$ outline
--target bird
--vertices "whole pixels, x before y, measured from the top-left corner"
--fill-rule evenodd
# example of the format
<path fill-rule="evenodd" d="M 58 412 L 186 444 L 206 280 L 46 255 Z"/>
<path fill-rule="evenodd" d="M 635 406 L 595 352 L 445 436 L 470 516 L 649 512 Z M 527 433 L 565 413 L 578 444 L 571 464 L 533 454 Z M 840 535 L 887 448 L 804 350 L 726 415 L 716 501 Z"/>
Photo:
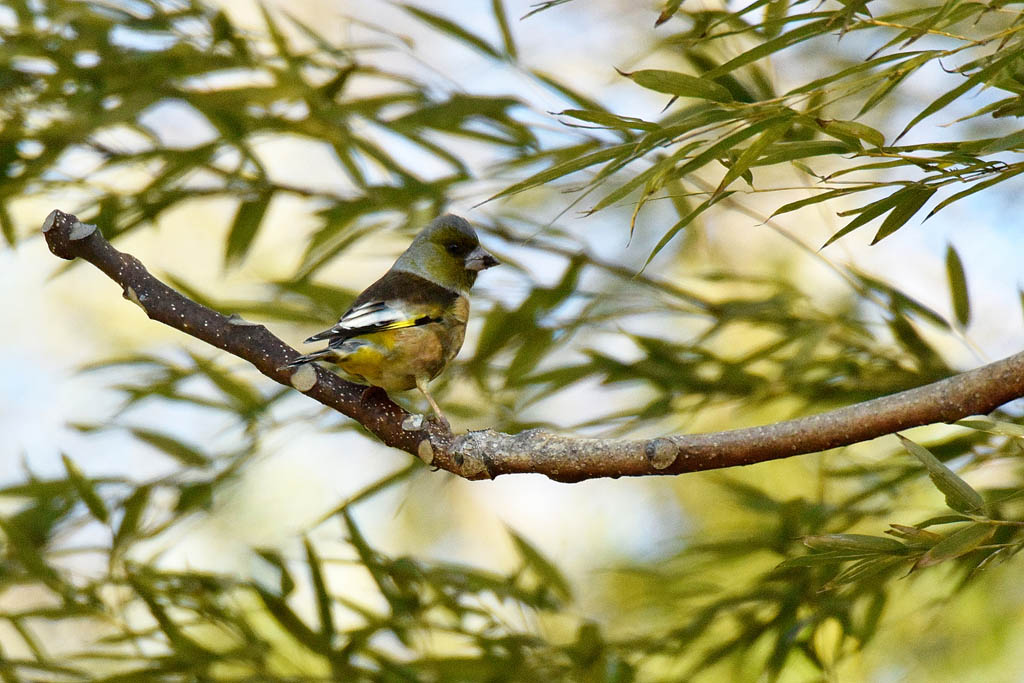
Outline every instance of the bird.
<path fill-rule="evenodd" d="M 332 362 L 355 381 L 382 389 L 390 393 L 416 388 L 426 399 L 438 419 L 447 426 L 447 419 L 428 389 L 428 382 L 438 376 L 459 351 L 463 343 L 469 314 L 469 292 L 480 272 L 499 264 L 498 260 L 481 246 L 476 232 L 467 220 L 456 215 L 446 214 L 435 219 L 419 233 L 386 273 L 362 292 L 334 326 L 309 337 L 305 343 L 327 340 L 327 348 L 300 356 L 282 368 L 294 368 L 316 361 Z"/>

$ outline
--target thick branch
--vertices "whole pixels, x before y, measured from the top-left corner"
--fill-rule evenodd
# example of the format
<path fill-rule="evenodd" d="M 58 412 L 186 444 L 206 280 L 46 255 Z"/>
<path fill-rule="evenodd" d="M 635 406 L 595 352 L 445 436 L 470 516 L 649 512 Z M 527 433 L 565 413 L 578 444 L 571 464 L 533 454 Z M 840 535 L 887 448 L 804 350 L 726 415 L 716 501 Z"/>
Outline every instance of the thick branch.
<path fill-rule="evenodd" d="M 536 430 L 511 435 L 489 430 L 457 436 L 433 419 L 421 423 L 379 391 L 369 390 L 312 364 L 293 371 L 279 369 L 299 354 L 263 326 L 220 314 L 181 295 L 151 275 L 135 257 L 118 251 L 92 226 L 81 223 L 75 216 L 54 210 L 42 227 L 50 251 L 64 259 L 82 258 L 96 266 L 121 287 L 126 298 L 136 303 L 152 318 L 250 362 L 262 373 L 281 384 L 293 386 L 308 396 L 358 421 L 386 444 L 418 456 L 428 463 L 472 480 L 510 473 L 539 473 L 560 481 L 573 482 L 592 478 L 673 474 L 751 464 L 849 445 L 913 427 L 987 413 L 1009 401 L 1024 396 L 1024 353 L 921 387 L 812 416 L 763 426 L 715 433 L 668 436 L 647 440 L 624 441 L 567 437 Z"/>

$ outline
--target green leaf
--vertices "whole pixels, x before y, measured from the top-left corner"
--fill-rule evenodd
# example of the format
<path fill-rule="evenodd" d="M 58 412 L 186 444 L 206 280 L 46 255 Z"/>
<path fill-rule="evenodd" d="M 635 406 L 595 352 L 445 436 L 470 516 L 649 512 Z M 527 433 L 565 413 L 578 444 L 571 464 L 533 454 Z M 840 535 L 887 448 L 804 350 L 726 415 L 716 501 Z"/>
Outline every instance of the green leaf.
<path fill-rule="evenodd" d="M 680 97 L 689 97 L 709 100 L 719 102 L 729 102 L 733 100 L 731 93 L 724 87 L 705 77 L 699 77 L 672 71 L 660 70 L 643 70 L 632 72 L 617 70 L 619 74 L 628 78 L 644 88 Z"/>
<path fill-rule="evenodd" d="M 108 523 L 109 513 L 103 501 L 96 492 L 92 481 L 88 479 L 66 454 L 61 454 L 62 459 L 66 472 L 76 491 L 92 515 L 101 522 Z"/>
<path fill-rule="evenodd" d="M 500 52 L 484 40 L 451 20 L 418 7 L 411 5 L 400 5 L 403 9 L 440 32 L 490 57 L 499 58 L 503 57 Z"/>
<path fill-rule="evenodd" d="M 652 250 L 645 262 L 644 267 L 650 264 L 655 257 L 676 235 L 680 231 L 689 225 L 696 217 L 715 204 L 731 195 L 732 191 L 727 191 L 716 195 L 704 201 L 687 215 L 682 218 L 667 231 Z"/>
<path fill-rule="evenodd" d="M 941 462 L 927 449 L 896 433 L 902 444 L 907 451 L 921 461 L 927 470 L 931 479 L 935 485 L 944 495 L 948 506 L 956 511 L 968 514 L 987 514 L 984 500 L 982 496 Z"/>
<path fill-rule="evenodd" d="M 682 0 L 667 0 L 663 8 L 655 22 L 655 28 L 663 24 L 672 18 L 678 11 L 682 3 Z"/>
<path fill-rule="evenodd" d="M 6 206 L 5 202 L 0 201 L 0 232 L 9 245 L 13 247 L 16 243 L 16 233 L 15 226 Z"/>
<path fill-rule="evenodd" d="M 558 116 L 568 116 L 583 121 L 615 129 L 634 129 L 650 131 L 660 129 L 658 124 L 637 118 L 620 116 L 603 111 L 596 111 L 573 109 L 558 112 Z"/>
<path fill-rule="evenodd" d="M 949 243 L 946 254 L 946 269 L 952 300 L 952 304 L 955 316 L 961 326 L 965 327 L 969 324 L 971 314 L 969 296 L 967 288 L 966 277 L 962 262 L 955 248 Z"/>
<path fill-rule="evenodd" d="M 854 138 L 862 140 L 875 147 L 884 147 L 884 137 L 882 133 L 871 127 L 855 121 L 833 120 L 824 121 L 818 120 L 819 126 L 826 134 L 835 136 L 839 139 L 848 138 Z"/>
<path fill-rule="evenodd" d="M 914 216 L 931 197 L 937 189 L 928 187 L 912 187 L 907 190 L 905 195 L 884 220 L 872 240 L 872 246 L 893 233 L 905 224 L 910 218 Z"/>
<path fill-rule="evenodd" d="M 791 121 L 782 121 L 766 129 L 758 139 L 746 148 L 731 166 L 716 189 L 715 194 L 722 192 L 735 180 L 747 172 L 754 163 L 759 159 L 766 149 L 785 136 L 791 125 Z"/>
<path fill-rule="evenodd" d="M 907 199 L 912 194 L 923 195 L 922 189 L 933 192 L 934 190 L 913 185 L 901 189 L 882 199 L 854 210 L 859 215 L 830 237 L 821 248 L 825 248 L 840 238 L 856 229 L 894 209 Z M 852 212 L 844 212 L 839 215 L 847 215 Z M 911 216 L 906 216 L 904 221 Z M 916 207 L 920 209 L 920 203 Z"/>
<path fill-rule="evenodd" d="M 327 589 L 322 569 L 322 564 L 312 544 L 308 538 L 303 539 L 306 557 L 310 570 L 312 585 L 315 594 L 318 613 L 321 626 L 321 635 L 323 642 L 329 645 L 332 641 L 335 631 L 331 609 L 332 601 Z"/>
<path fill-rule="evenodd" d="M 826 535 L 807 536 L 802 539 L 803 543 L 808 547 L 815 550 L 855 552 L 870 554 L 881 553 L 885 554 L 902 553 L 907 550 L 906 546 L 895 539 L 884 537 L 859 534 L 830 534 Z"/>
<path fill-rule="evenodd" d="M 526 539 L 509 529 L 508 532 L 526 566 L 535 571 L 547 587 L 551 589 L 563 601 L 570 600 L 572 595 L 571 587 L 566 579 L 555 565 L 529 543 Z"/>
<path fill-rule="evenodd" d="M 237 210 L 227 239 L 225 251 L 225 266 L 235 265 L 243 259 L 254 241 L 273 195 L 271 192 L 267 192 L 254 199 L 242 201 Z"/>
<path fill-rule="evenodd" d="M 125 500 L 122 506 L 123 510 L 123 516 L 114 536 L 113 543 L 114 548 L 120 548 L 130 539 L 137 535 L 142 516 L 149 501 L 151 486 L 146 485 L 138 488 Z"/>
<path fill-rule="evenodd" d="M 197 467 L 204 467 L 210 464 L 210 460 L 200 451 L 169 435 L 142 428 L 131 428 L 131 433 L 138 439 L 154 447 L 178 461 L 188 466 Z"/>
<path fill-rule="evenodd" d="M 974 73 L 958 86 L 938 97 L 914 117 L 897 137 L 896 141 L 901 138 L 923 119 L 941 110 L 975 86 L 986 83 L 1002 70 L 1011 62 L 1020 58 L 1019 51 L 1015 50 L 1008 50 L 1005 54 L 987 66 Z"/>
<path fill-rule="evenodd" d="M 533 175 L 526 179 L 510 186 L 490 197 L 488 201 L 514 194 L 549 182 L 591 166 L 601 163 L 628 153 L 632 150 L 633 144 L 619 145 L 604 148 L 583 156 L 574 158 Z"/>
<path fill-rule="evenodd" d="M 915 569 L 934 565 L 970 553 L 986 542 L 993 534 L 995 529 L 993 525 L 982 523 L 975 523 L 954 532 L 937 543 L 920 558 L 915 564 Z"/>
<path fill-rule="evenodd" d="M 510 26 L 508 22 L 507 14 L 502 0 L 492 0 L 492 12 L 499 27 L 501 33 L 506 56 L 513 60 L 518 59 L 518 52 Z"/>
<path fill-rule="evenodd" d="M 1024 425 L 1003 421 L 993 419 L 986 416 L 978 416 L 957 421 L 953 424 L 989 433 L 1018 438 L 1024 438 Z"/>

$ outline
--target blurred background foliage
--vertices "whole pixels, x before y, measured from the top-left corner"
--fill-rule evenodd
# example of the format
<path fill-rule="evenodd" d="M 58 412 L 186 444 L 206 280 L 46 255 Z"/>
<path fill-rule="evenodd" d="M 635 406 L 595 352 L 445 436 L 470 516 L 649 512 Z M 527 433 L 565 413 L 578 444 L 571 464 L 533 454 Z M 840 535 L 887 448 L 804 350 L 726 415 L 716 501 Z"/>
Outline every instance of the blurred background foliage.
<path fill-rule="evenodd" d="M 510 2 L 204 4 L 182 0 L 0 2 L 0 208 L 6 361 L 0 367 L 1 484 L 0 675 L 4 681 L 338 681 L 1019 680 L 1023 597 L 1014 570 L 1022 535 L 1019 409 L 791 461 L 675 478 L 559 485 L 530 476 L 476 484 L 456 480 L 376 444 L 350 423 L 199 343 L 145 321 L 86 266 L 53 264 L 35 230 L 51 207 L 74 211 L 196 301 L 264 323 L 292 342 L 328 325 L 428 219 L 448 209 L 470 217 L 506 265 L 480 278 L 468 344 L 438 390 L 457 429 L 546 427 L 589 435 L 631 436 L 735 428 L 813 413 L 920 385 L 1021 347 L 1019 238 L 1005 225 L 1022 166 L 1022 14 L 1009 3 L 756 0 L 748 3 Z"/>

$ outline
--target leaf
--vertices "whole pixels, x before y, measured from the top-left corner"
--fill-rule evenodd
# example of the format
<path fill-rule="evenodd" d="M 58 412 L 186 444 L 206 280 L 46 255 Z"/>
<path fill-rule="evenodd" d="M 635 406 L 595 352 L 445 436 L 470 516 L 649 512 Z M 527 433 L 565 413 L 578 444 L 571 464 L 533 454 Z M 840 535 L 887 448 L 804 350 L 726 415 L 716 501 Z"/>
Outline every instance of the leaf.
<path fill-rule="evenodd" d="M 645 262 L 644 267 L 646 268 L 660 251 L 673 239 L 678 232 L 688 226 L 696 217 L 715 204 L 731 195 L 732 191 L 727 191 L 716 195 L 703 202 L 688 214 L 682 218 L 667 231 L 652 250 Z"/>
<path fill-rule="evenodd" d="M 437 30 L 462 43 L 490 57 L 501 58 L 501 53 L 487 42 L 449 19 L 412 5 L 400 5 L 403 9 Z"/>
<path fill-rule="evenodd" d="M 620 75 L 625 76 L 644 88 L 680 97 L 690 97 L 720 102 L 729 102 L 733 100 L 731 93 L 724 87 L 706 77 L 699 77 L 672 71 L 660 70 L 641 70 L 633 72 L 627 72 L 616 69 Z"/>
<path fill-rule="evenodd" d="M 225 251 L 225 266 L 235 265 L 243 259 L 251 246 L 255 238 L 273 196 L 271 192 L 267 192 L 254 199 L 242 201 L 237 210 L 227 239 Z"/>
<path fill-rule="evenodd" d="M 0 232 L 9 245 L 13 247 L 16 243 L 16 231 L 15 226 L 4 202 L 0 201 Z"/>
<path fill-rule="evenodd" d="M 791 125 L 791 121 L 782 121 L 770 127 L 762 133 L 760 137 L 745 149 L 731 166 L 716 189 L 715 194 L 722 192 L 735 180 L 747 172 L 752 165 L 759 159 L 764 151 L 784 136 L 788 131 Z"/>
<path fill-rule="evenodd" d="M 913 187 L 908 189 L 906 195 L 886 217 L 873 238 L 870 244 L 874 245 L 900 228 L 912 217 L 917 213 L 936 191 L 936 188 L 924 187 Z"/>
<path fill-rule="evenodd" d="M 507 14 L 502 0 L 492 0 L 492 12 L 499 27 L 502 37 L 505 53 L 510 59 L 514 60 L 518 58 L 518 52 L 510 26 L 508 22 Z"/>
<path fill-rule="evenodd" d="M 948 197 L 935 206 L 930 212 L 926 219 L 931 217 L 950 204 L 999 183 L 1003 182 L 1024 172 L 1024 166 L 1001 172 L 992 177 L 980 182 L 974 184 L 968 188 Z"/>
<path fill-rule="evenodd" d="M 1024 425 L 1003 421 L 995 420 L 985 416 L 980 416 L 959 420 L 953 424 L 977 430 L 1000 435 L 1018 438 L 1024 438 Z"/>
<path fill-rule="evenodd" d="M 570 109 L 558 112 L 558 116 L 568 116 L 583 121 L 615 129 L 636 129 L 648 131 L 660 129 L 660 125 L 639 118 L 620 116 L 603 111 L 597 111 Z"/>
<path fill-rule="evenodd" d="M 561 599 L 566 601 L 571 599 L 572 592 L 568 582 L 558 568 L 521 536 L 509 528 L 508 532 L 526 566 L 535 571 L 542 580 L 544 585 L 552 590 Z"/>
<path fill-rule="evenodd" d="M 672 18 L 678 11 L 682 3 L 682 0 L 667 0 L 663 8 L 655 22 L 655 28 L 663 24 Z"/>
<path fill-rule="evenodd" d="M 103 501 L 97 493 L 92 481 L 88 479 L 66 454 L 61 454 L 62 459 L 66 472 L 76 491 L 92 515 L 101 522 L 108 523 L 109 513 Z"/>
<path fill-rule="evenodd" d="M 859 215 L 830 237 L 821 248 L 823 249 L 845 235 L 899 206 L 918 186 L 909 186 L 901 189 L 882 199 L 854 210 Z M 851 212 L 844 212 L 839 215 L 847 215 Z"/>
<path fill-rule="evenodd" d="M 136 489 L 122 504 L 123 512 L 121 521 L 114 535 L 113 544 L 114 548 L 120 548 L 130 539 L 136 536 L 143 513 L 149 501 L 151 486 L 145 485 Z"/>
<path fill-rule="evenodd" d="M 952 533 L 937 543 L 920 558 L 915 564 L 915 569 L 934 565 L 947 560 L 962 556 L 976 549 L 987 541 L 993 534 L 995 529 L 993 525 L 982 523 L 974 523 Z"/>
<path fill-rule="evenodd" d="M 318 613 L 321 626 L 321 635 L 324 643 L 329 646 L 335 634 L 335 629 L 331 609 L 332 601 L 327 589 L 321 562 L 315 551 L 308 537 L 303 539 L 306 557 L 310 570 L 312 586 L 315 594 Z"/>
<path fill-rule="evenodd" d="M 961 259 L 952 244 L 948 244 L 946 255 L 946 270 L 951 294 L 953 310 L 957 320 L 962 327 L 966 327 L 969 323 L 971 314 L 969 296 L 967 288 L 965 271 Z"/>
<path fill-rule="evenodd" d="M 896 435 L 906 450 L 920 460 L 927 470 L 931 479 L 937 488 L 944 494 L 947 505 L 953 509 L 966 514 L 987 514 L 984 500 L 982 496 L 941 462 L 927 449 L 896 433 Z"/>
<path fill-rule="evenodd" d="M 202 453 L 196 449 L 173 437 L 165 434 L 142 428 L 131 428 L 131 433 L 138 439 L 150 445 L 186 465 L 196 467 L 204 467 L 210 464 L 210 460 Z"/>
<path fill-rule="evenodd" d="M 819 126 L 825 133 L 841 139 L 850 137 L 862 140 L 875 147 L 884 147 L 884 137 L 882 133 L 871 127 L 855 121 L 833 120 L 824 121 L 818 120 Z"/>
<path fill-rule="evenodd" d="M 877 536 L 858 534 L 830 534 L 826 535 L 807 536 L 802 539 L 803 543 L 808 547 L 815 550 L 856 552 L 871 554 L 881 553 L 885 554 L 902 553 L 907 550 L 906 546 L 895 539 Z"/>
<path fill-rule="evenodd" d="M 986 67 L 981 69 L 970 76 L 961 84 L 937 98 L 914 117 L 897 137 L 896 141 L 901 138 L 923 119 L 941 110 L 975 86 L 985 83 L 1007 66 L 1009 62 L 1019 59 L 1019 52 L 1015 50 L 1010 50 L 1001 57 L 997 59 Z"/>
<path fill-rule="evenodd" d="M 552 181 L 596 164 L 604 162 L 624 154 L 628 154 L 634 145 L 630 144 L 603 148 L 589 154 L 563 162 L 508 187 L 487 199 L 487 202 L 523 191 L 530 188 Z"/>

